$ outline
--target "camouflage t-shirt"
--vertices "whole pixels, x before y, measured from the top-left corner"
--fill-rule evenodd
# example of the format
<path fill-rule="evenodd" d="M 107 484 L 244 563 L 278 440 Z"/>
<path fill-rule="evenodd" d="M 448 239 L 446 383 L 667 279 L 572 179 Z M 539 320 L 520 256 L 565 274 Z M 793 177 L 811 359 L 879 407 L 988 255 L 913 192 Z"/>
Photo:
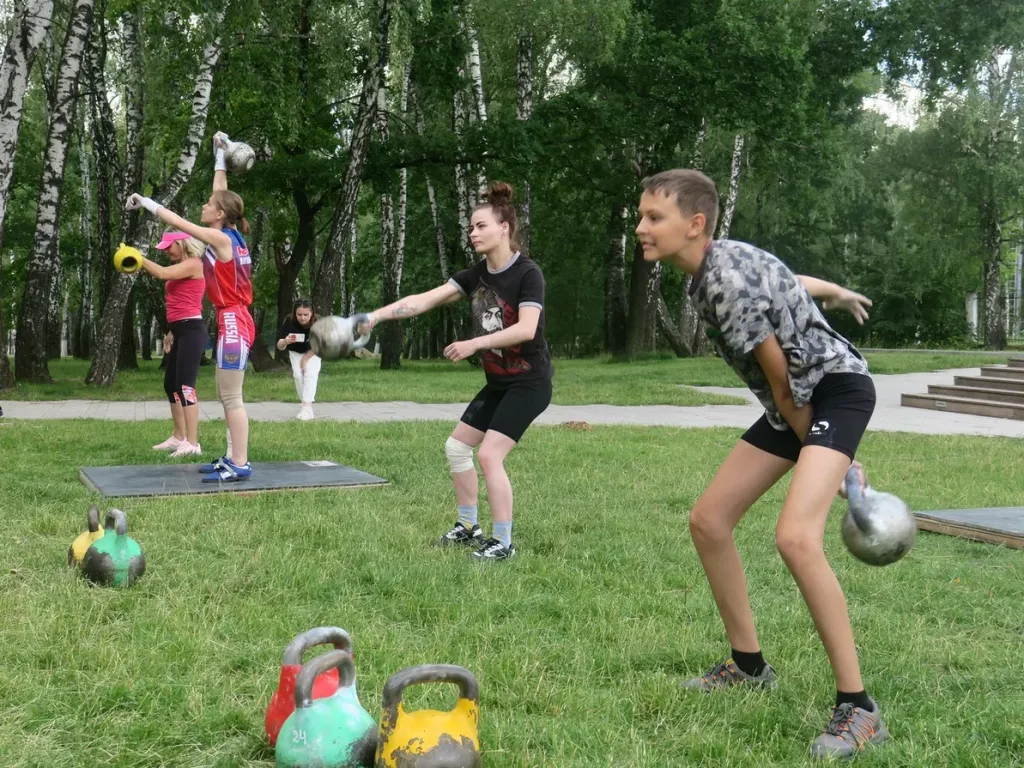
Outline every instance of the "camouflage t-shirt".
<path fill-rule="evenodd" d="M 689 292 L 696 310 L 705 324 L 710 341 L 726 363 L 731 366 L 764 406 L 768 420 L 776 430 L 784 431 L 790 428 L 775 404 L 769 384 L 753 352 L 772 332 L 776 335 L 789 363 L 788 375 L 795 405 L 799 407 L 808 404 L 816 384 L 828 373 L 847 373 L 868 374 L 867 362 L 853 345 L 830 327 L 816 303 L 791 270 L 774 255 L 744 242 L 723 240 L 710 243 L 700 268 L 691 282 Z"/>

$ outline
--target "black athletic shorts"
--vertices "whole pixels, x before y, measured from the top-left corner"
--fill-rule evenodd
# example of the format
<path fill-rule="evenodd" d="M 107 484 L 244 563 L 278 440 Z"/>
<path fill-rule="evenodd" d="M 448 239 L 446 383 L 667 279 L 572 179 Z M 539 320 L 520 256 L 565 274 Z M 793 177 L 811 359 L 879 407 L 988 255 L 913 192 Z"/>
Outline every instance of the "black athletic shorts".
<path fill-rule="evenodd" d="M 815 388 L 810 403 L 813 412 L 810 429 L 802 445 L 794 430 L 777 431 L 763 415 L 741 438 L 755 447 L 779 457 L 797 462 L 802 446 L 815 445 L 831 448 L 845 454 L 852 460 L 872 415 L 876 401 L 875 389 L 871 376 L 852 373 L 825 374 Z"/>
<path fill-rule="evenodd" d="M 515 384 L 505 388 L 499 388 L 486 385 L 475 397 L 463 414 L 461 421 L 482 432 L 494 430 L 518 442 L 527 428 L 549 405 L 552 397 L 552 382 L 548 378 L 537 381 Z"/>
<path fill-rule="evenodd" d="M 189 406 L 197 404 L 196 384 L 201 363 L 209 337 L 206 324 L 202 319 L 195 318 L 172 322 L 169 329 L 173 337 L 172 347 L 168 353 L 165 370 L 164 387 L 170 402 Z"/>

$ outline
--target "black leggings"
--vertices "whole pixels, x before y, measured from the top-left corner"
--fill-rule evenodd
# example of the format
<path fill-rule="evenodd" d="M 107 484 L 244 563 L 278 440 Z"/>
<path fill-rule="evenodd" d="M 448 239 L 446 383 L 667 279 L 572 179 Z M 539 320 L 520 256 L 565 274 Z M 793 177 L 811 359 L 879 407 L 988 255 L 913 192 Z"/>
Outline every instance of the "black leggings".
<path fill-rule="evenodd" d="M 170 403 L 178 403 L 184 406 L 195 406 L 198 401 L 195 388 L 201 362 L 209 336 L 204 320 L 198 318 L 178 321 L 169 326 L 174 340 L 167 356 L 164 383 L 164 388 Z"/>

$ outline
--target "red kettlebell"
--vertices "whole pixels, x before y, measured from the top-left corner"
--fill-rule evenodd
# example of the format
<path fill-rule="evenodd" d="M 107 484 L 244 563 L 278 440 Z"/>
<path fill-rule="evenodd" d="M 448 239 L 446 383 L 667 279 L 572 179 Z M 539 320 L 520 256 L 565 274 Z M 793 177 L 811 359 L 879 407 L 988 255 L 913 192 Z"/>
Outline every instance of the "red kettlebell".
<path fill-rule="evenodd" d="M 318 627 L 299 634 L 285 648 L 278 687 L 270 700 L 265 717 L 265 728 L 271 746 L 275 746 L 280 731 L 284 723 L 295 709 L 294 698 L 297 678 L 302 667 L 303 654 L 310 648 L 324 644 L 333 644 L 336 649 L 352 653 L 352 641 L 348 632 L 338 627 Z M 339 677 L 338 668 L 334 667 L 316 677 L 312 687 L 312 699 L 331 697 L 339 688 Z"/>

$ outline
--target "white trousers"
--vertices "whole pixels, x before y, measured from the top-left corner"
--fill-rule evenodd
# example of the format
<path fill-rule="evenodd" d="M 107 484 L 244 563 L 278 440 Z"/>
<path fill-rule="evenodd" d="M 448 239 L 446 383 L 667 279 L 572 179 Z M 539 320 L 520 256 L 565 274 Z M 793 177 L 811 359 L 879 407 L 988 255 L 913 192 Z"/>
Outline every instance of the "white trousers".
<path fill-rule="evenodd" d="M 321 358 L 316 355 L 310 357 L 303 372 L 300 363 L 303 355 L 293 351 L 288 351 L 297 392 L 301 402 L 311 403 L 315 401 L 318 379 L 321 368 Z"/>

